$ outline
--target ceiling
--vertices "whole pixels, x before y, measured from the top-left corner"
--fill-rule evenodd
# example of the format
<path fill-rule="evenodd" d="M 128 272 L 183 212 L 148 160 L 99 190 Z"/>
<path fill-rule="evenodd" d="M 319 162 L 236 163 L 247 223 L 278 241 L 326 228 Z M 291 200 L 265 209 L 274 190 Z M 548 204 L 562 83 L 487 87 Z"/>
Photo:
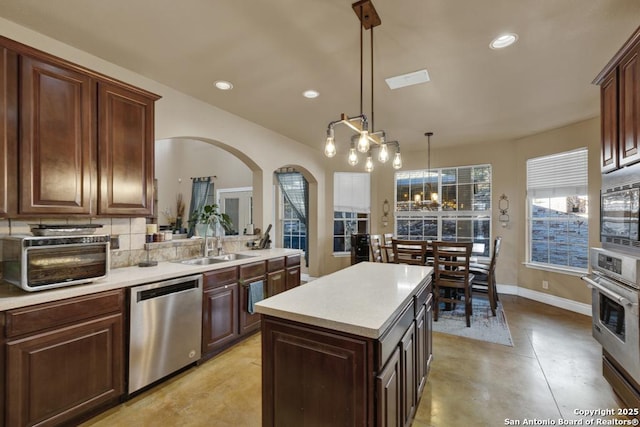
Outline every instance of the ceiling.
<path fill-rule="evenodd" d="M 433 131 L 432 147 L 481 143 L 510 140 L 599 115 L 599 90 L 591 81 L 640 24 L 640 0 L 372 0 L 383 23 L 374 31 L 374 130 L 385 130 L 388 139 L 399 140 L 403 151 L 425 149 L 425 131 Z M 124 67 L 322 151 L 328 123 L 344 113 L 351 116 L 360 114 L 360 22 L 351 7 L 352 0 L 108 0 L 0 0 L 0 16 Z M 427 68 L 431 82 L 390 91 L 383 78 Z M 369 33 L 365 33 L 364 113 L 370 116 Z M 502 50 L 489 49 L 490 40 L 506 31 L 519 34 L 517 44 Z M 213 82 L 220 79 L 233 82 L 234 90 L 223 92 L 214 88 Z M 342 151 L 340 140 L 348 140 L 349 131 L 336 129 L 337 150 Z M 302 97 L 303 90 L 314 88 L 321 96 L 312 100 Z"/>

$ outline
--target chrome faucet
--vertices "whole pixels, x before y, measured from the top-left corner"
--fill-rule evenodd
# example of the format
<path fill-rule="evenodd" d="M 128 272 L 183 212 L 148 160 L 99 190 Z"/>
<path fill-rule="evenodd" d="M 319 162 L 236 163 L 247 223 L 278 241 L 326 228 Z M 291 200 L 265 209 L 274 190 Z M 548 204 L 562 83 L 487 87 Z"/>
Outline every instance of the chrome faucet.
<path fill-rule="evenodd" d="M 207 233 L 205 233 L 202 256 L 205 257 L 209 257 L 210 252 L 214 250 L 213 249 L 212 244 L 210 248 L 210 238 Z"/>
<path fill-rule="evenodd" d="M 211 253 L 215 251 L 217 256 L 224 254 L 224 250 L 222 244 L 222 238 L 218 236 L 217 237 L 213 236 L 209 236 L 205 234 L 203 247 L 203 251 L 202 256 L 205 257 L 209 257 Z M 214 238 L 216 242 L 215 245 L 215 249 L 213 243 L 210 239 Z"/>

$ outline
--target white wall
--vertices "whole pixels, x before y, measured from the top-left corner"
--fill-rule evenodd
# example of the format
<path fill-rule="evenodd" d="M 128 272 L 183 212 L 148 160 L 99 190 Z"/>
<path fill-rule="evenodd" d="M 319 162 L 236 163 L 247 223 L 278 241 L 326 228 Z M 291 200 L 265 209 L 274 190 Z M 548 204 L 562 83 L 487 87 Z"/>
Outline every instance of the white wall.
<path fill-rule="evenodd" d="M 182 194 L 185 205 L 185 215 L 188 215 L 191 193 L 191 177 L 215 176 L 213 180 L 215 190 L 252 186 L 253 173 L 240 159 L 226 151 L 203 141 L 188 139 L 167 139 L 155 141 L 155 175 L 158 185 L 158 214 L 159 224 L 168 225 L 167 217 L 162 213 L 166 208 L 170 208 L 174 216 L 176 212 L 176 197 L 178 193 Z"/>

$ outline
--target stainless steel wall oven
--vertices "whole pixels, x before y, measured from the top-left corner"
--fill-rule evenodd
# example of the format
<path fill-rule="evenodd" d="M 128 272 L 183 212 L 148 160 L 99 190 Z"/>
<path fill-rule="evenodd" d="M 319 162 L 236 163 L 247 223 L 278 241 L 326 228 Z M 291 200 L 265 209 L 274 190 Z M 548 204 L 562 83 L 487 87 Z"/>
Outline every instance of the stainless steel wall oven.
<path fill-rule="evenodd" d="M 591 274 L 583 277 L 592 291 L 592 335 L 603 347 L 603 367 L 606 378 L 611 382 L 606 369 L 615 369 L 610 374 L 616 375 L 616 379 L 624 382 L 629 391 L 635 391 L 635 395 L 640 396 L 640 318 L 639 314 L 640 274 L 640 258 L 615 251 L 598 248 L 590 248 L 590 258 Z M 620 394 L 620 390 L 614 386 L 615 390 Z M 625 402 L 630 404 L 635 402 Z"/>

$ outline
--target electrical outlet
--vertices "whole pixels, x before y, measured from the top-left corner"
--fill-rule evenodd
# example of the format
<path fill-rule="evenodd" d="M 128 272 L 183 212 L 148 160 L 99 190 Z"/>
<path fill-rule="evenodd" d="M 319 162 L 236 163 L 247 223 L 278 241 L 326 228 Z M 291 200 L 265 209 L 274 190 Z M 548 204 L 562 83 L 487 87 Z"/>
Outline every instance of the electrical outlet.
<path fill-rule="evenodd" d="M 549 285 L 548 281 L 544 280 L 542 282 L 542 288 L 545 289 L 549 289 Z"/>
<path fill-rule="evenodd" d="M 119 235 L 111 235 L 110 238 L 110 249 L 119 249 Z"/>

